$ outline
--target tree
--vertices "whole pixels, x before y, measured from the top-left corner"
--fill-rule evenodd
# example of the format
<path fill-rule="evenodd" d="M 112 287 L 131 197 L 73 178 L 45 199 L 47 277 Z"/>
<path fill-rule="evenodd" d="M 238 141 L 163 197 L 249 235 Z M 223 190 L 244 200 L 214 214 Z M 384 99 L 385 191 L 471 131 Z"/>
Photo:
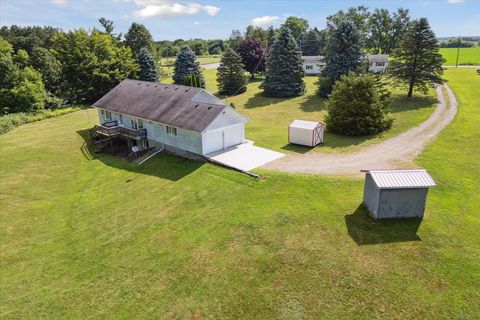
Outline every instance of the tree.
<path fill-rule="evenodd" d="M 32 53 L 34 48 L 37 47 L 51 48 L 52 43 L 51 41 L 54 35 L 61 31 L 57 28 L 49 27 L 44 27 L 34 26 L 22 27 L 15 25 L 13 25 L 9 27 L 4 26 L 0 28 L 0 36 L 13 45 L 15 52 L 21 49 L 25 50 L 30 56 Z"/>
<path fill-rule="evenodd" d="M 260 41 L 267 45 L 268 41 L 268 30 L 266 30 L 260 27 L 256 27 L 251 25 L 249 25 L 246 30 L 245 35 L 245 39 L 255 39 Z"/>
<path fill-rule="evenodd" d="M 125 42 L 126 46 L 130 48 L 135 56 L 138 54 L 141 49 L 145 47 L 149 50 L 153 48 L 153 40 L 151 35 L 147 28 L 143 24 L 135 23 L 134 21 L 125 36 Z"/>
<path fill-rule="evenodd" d="M 376 134 L 386 130 L 391 127 L 393 120 L 387 111 L 389 100 L 387 99 L 388 95 L 380 95 L 377 88 L 378 84 L 372 75 L 368 75 L 358 76 L 352 73 L 342 76 L 340 80 L 335 83 L 332 93 L 327 104 L 328 113 L 325 119 L 328 131 L 346 135 L 367 135 Z"/>
<path fill-rule="evenodd" d="M 41 47 L 37 47 L 33 49 L 32 55 L 30 61 L 32 67 L 41 73 L 47 91 L 56 95 L 60 94 L 61 89 L 62 75 L 62 71 L 61 64 L 49 50 Z"/>
<path fill-rule="evenodd" d="M 111 36 L 103 34 L 95 29 L 90 33 L 82 29 L 78 29 L 67 33 L 58 33 L 53 39 L 53 53 L 62 66 L 62 76 L 64 80 L 64 92 L 70 96 L 73 100 L 81 100 L 92 101 L 99 98 L 105 94 L 121 81 L 126 78 L 135 78 L 139 67 L 132 54 L 131 50 L 115 41 Z"/>
<path fill-rule="evenodd" d="M 302 54 L 305 56 L 313 56 L 320 55 L 321 49 L 321 39 L 320 34 L 317 29 L 312 29 L 307 32 L 304 40 L 301 47 L 302 49 Z"/>
<path fill-rule="evenodd" d="M 17 52 L 13 57 L 14 62 L 21 68 L 24 68 L 28 66 L 30 58 L 28 54 L 24 49 L 21 49 L 17 51 Z"/>
<path fill-rule="evenodd" d="M 104 29 L 106 34 L 113 35 L 113 31 L 114 29 L 113 25 L 113 21 L 107 19 L 103 17 L 102 17 L 98 20 Z"/>
<path fill-rule="evenodd" d="M 281 27 L 290 29 L 291 33 L 297 42 L 300 38 L 300 36 L 306 32 L 309 26 L 308 22 L 306 19 L 300 18 L 293 16 L 289 16 Z"/>
<path fill-rule="evenodd" d="M 288 28 L 283 26 L 278 37 L 270 51 L 266 68 L 265 79 L 262 85 L 265 95 L 276 97 L 289 97 L 303 95 L 305 92 L 305 84 L 303 80 L 304 74 L 301 52 L 293 36 Z"/>
<path fill-rule="evenodd" d="M 369 24 L 368 24 L 370 13 L 368 10 L 368 7 L 362 6 L 358 6 L 349 8 L 346 12 L 341 10 L 334 14 L 327 17 L 327 29 L 329 32 L 337 29 L 341 22 L 346 21 L 352 22 L 355 26 L 359 33 L 359 37 L 360 45 L 363 47 L 366 43 L 369 31 Z"/>
<path fill-rule="evenodd" d="M 146 48 L 142 48 L 139 53 L 137 57 L 137 60 L 140 67 L 140 72 L 139 76 L 140 80 L 152 82 L 154 82 L 158 81 L 159 76 L 156 65 L 155 61 L 149 53 L 147 49 Z"/>
<path fill-rule="evenodd" d="M 389 73 L 391 77 L 399 83 L 408 86 L 408 97 L 412 96 L 414 89 L 423 92 L 427 92 L 428 86 L 443 82 L 441 76 L 443 73 L 442 65 L 444 60 L 439 51 L 437 40 L 433 31 L 432 31 L 426 18 L 421 18 L 413 21 L 405 36 L 401 42 L 399 47 L 393 51 L 393 59 L 389 66 Z"/>
<path fill-rule="evenodd" d="M 331 87 L 322 87 L 321 84 L 332 84 L 342 76 L 352 72 L 357 72 L 361 64 L 360 35 L 352 21 L 343 20 L 329 32 L 330 36 L 328 39 L 326 47 L 325 63 L 326 63 L 325 67 L 322 71 L 322 76 L 331 79 L 329 80 L 320 82 L 319 93 L 322 97 L 326 97 L 331 90 Z"/>
<path fill-rule="evenodd" d="M 237 30 L 233 30 L 228 40 L 229 45 L 233 50 L 237 50 L 238 46 L 245 40 L 242 34 L 239 30 L 235 29 Z"/>
<path fill-rule="evenodd" d="M 220 65 L 217 70 L 217 81 L 220 93 L 228 95 L 239 94 L 245 92 L 246 90 L 247 79 L 245 75 L 245 70 L 242 62 L 242 58 L 233 50 L 230 48 L 223 53 L 221 60 Z"/>
<path fill-rule="evenodd" d="M 256 39 L 246 39 L 237 47 L 236 51 L 241 57 L 247 71 L 251 74 L 251 78 L 253 78 L 256 72 L 263 72 L 265 69 L 265 64 L 266 48 L 262 42 Z"/>
<path fill-rule="evenodd" d="M 197 75 L 200 79 L 200 87 L 205 88 L 205 81 L 200 68 L 199 64 L 196 60 L 196 56 L 189 46 L 183 46 L 177 56 L 174 66 L 174 70 L 173 79 L 175 84 L 184 84 L 187 77 L 192 75 Z"/>
<path fill-rule="evenodd" d="M 368 24 L 370 32 L 365 46 L 373 53 L 391 54 L 393 49 L 397 47 L 401 38 L 404 34 L 410 19 L 408 10 L 400 8 L 392 15 L 390 15 L 389 11 L 385 9 L 377 9 L 370 15 Z"/>

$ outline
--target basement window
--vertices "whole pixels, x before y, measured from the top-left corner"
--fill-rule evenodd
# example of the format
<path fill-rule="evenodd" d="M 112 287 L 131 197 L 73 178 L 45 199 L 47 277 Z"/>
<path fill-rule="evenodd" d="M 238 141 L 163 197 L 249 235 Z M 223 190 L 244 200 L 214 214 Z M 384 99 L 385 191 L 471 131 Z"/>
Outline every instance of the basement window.
<path fill-rule="evenodd" d="M 177 134 L 177 128 L 172 127 L 168 126 L 166 126 L 166 130 L 167 134 L 170 134 L 176 136 Z"/>

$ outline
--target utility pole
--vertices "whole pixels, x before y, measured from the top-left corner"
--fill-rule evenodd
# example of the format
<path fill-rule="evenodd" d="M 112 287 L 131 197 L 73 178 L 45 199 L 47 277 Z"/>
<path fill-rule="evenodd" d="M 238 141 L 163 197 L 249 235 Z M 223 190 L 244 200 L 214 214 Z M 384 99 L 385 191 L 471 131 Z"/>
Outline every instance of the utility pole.
<path fill-rule="evenodd" d="M 456 64 L 456 68 L 458 68 L 458 64 L 459 54 L 461 42 L 461 38 L 459 35 L 458 40 L 457 51 Z"/>

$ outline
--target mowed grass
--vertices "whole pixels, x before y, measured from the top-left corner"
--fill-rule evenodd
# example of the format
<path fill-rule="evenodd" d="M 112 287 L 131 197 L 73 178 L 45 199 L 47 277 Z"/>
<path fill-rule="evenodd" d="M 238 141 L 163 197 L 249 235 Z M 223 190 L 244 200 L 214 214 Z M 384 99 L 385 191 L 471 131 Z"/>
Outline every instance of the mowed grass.
<path fill-rule="evenodd" d="M 249 83 L 246 93 L 231 97 L 226 97 L 226 101 L 233 104 L 239 112 L 252 120 L 247 126 L 246 133 L 246 138 L 254 141 L 256 145 L 287 153 L 328 152 L 348 152 L 357 151 L 366 146 L 392 137 L 417 125 L 428 118 L 435 108 L 437 103 L 435 91 L 431 89 L 428 95 L 417 94 L 411 99 L 406 98 L 406 92 L 404 88 L 390 88 L 393 94 L 391 108 L 392 115 L 395 120 L 391 129 L 379 135 L 359 137 L 349 137 L 326 132 L 324 143 L 314 148 L 288 144 L 288 126 L 295 119 L 317 121 L 323 122 L 327 113 L 326 106 L 326 101 L 316 94 L 318 77 L 305 77 L 306 87 L 306 95 L 287 99 L 266 97 L 262 95 L 263 90 L 259 88 L 262 79 L 255 79 Z M 216 70 L 203 70 L 206 81 L 206 89 L 214 93 L 218 91 L 216 80 Z"/>
<path fill-rule="evenodd" d="M 469 48 L 460 48 L 458 60 L 458 65 L 480 65 L 480 46 Z M 456 64 L 457 54 L 457 48 L 440 48 L 440 52 L 446 60 L 444 65 L 449 65 L 451 66 Z"/>
<path fill-rule="evenodd" d="M 361 207 L 363 180 L 262 172 L 264 179 L 258 180 L 215 166 L 164 155 L 158 156 L 139 167 L 107 155 L 91 154 L 84 144 L 85 131 L 96 122 L 95 111 L 83 111 L 23 126 L 0 137 L 0 318 L 5 319 L 82 319 L 93 318 L 136 319 L 412 319 L 476 319 L 480 313 L 480 196 L 480 155 L 479 105 L 480 79 L 473 70 L 447 70 L 446 76 L 460 100 L 459 115 L 416 161 L 428 170 L 439 185 L 429 192 L 425 219 L 421 222 L 412 220 L 373 222 Z"/>

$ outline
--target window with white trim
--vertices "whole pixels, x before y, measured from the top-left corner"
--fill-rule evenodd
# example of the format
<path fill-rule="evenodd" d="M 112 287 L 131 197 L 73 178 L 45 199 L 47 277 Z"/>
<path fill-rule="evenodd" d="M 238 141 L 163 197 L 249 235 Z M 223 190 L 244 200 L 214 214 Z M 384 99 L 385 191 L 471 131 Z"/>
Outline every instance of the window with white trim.
<path fill-rule="evenodd" d="M 111 112 L 107 111 L 105 111 L 105 119 L 110 121 L 112 120 L 112 116 Z"/>
<path fill-rule="evenodd" d="M 144 149 L 148 149 L 149 148 L 149 144 L 148 139 L 143 139 L 142 142 L 142 146 Z"/>
<path fill-rule="evenodd" d="M 123 118 L 122 114 L 116 114 L 117 118 L 118 119 L 120 124 L 123 125 Z"/>
<path fill-rule="evenodd" d="M 306 65 L 305 68 L 307 70 L 313 70 L 313 65 Z"/>
<path fill-rule="evenodd" d="M 172 127 L 168 126 L 166 126 L 166 130 L 167 134 L 175 135 L 176 137 L 177 133 L 177 128 Z"/>

